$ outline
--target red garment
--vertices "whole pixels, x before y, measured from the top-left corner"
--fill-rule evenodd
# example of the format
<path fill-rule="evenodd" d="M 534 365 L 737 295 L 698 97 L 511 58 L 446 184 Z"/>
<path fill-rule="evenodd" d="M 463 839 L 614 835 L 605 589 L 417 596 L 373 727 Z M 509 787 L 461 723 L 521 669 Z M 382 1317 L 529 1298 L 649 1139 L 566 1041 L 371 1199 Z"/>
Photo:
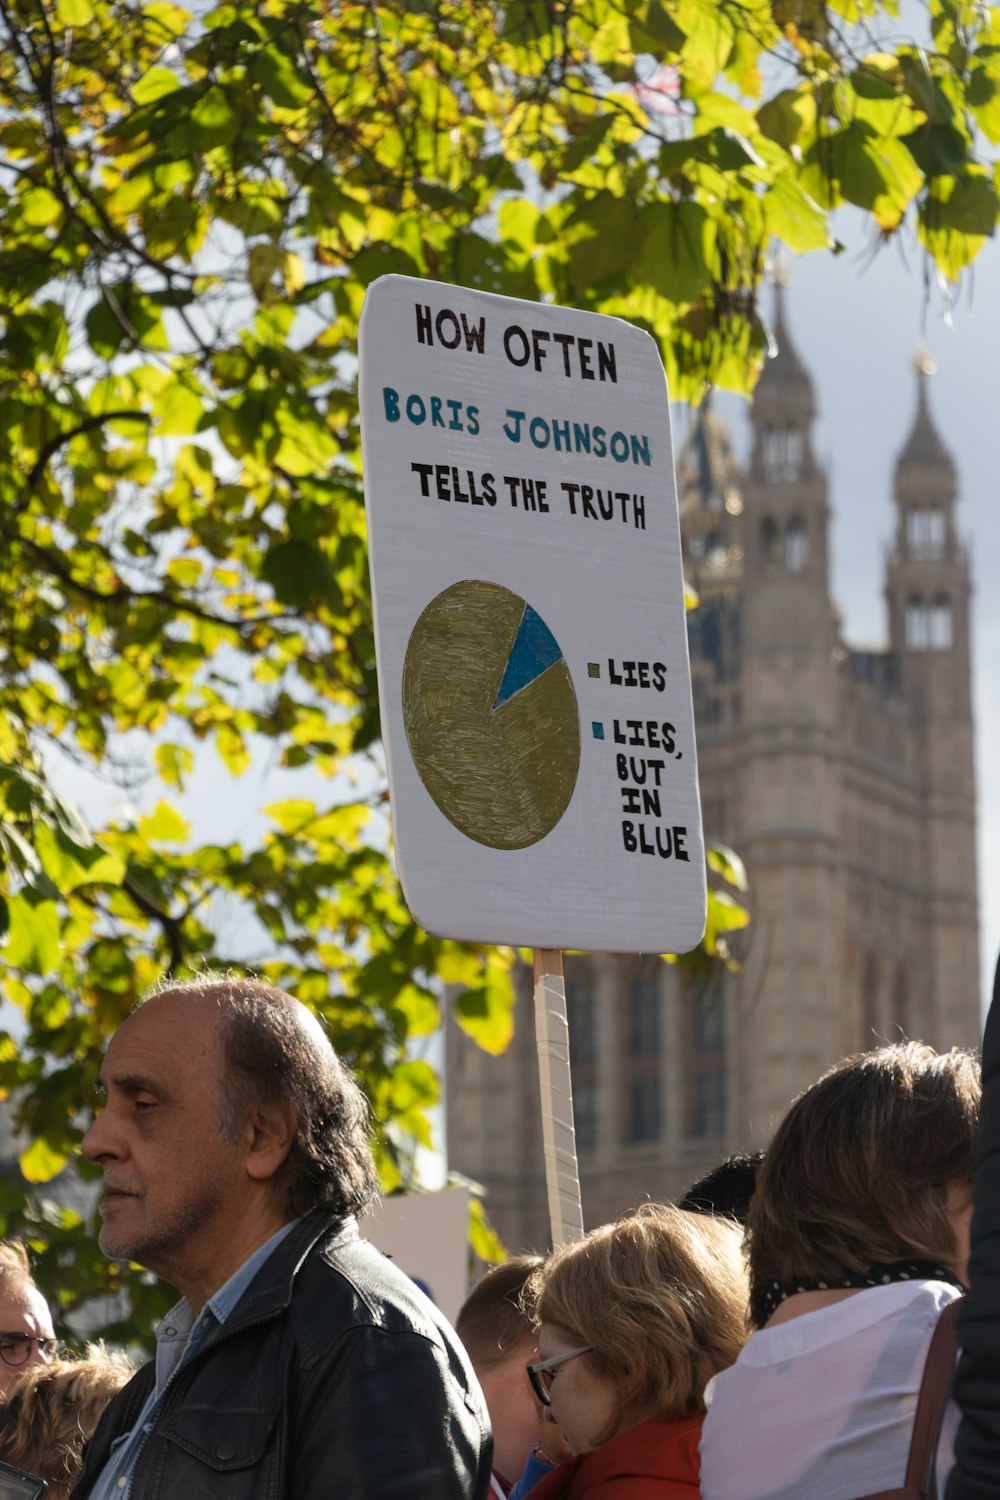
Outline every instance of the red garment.
<path fill-rule="evenodd" d="M 596 1449 L 558 1466 L 531 1490 L 530 1500 L 626 1500 L 699 1500 L 699 1446 L 703 1417 L 699 1414 L 671 1423 L 653 1419 L 628 1430 Z"/>

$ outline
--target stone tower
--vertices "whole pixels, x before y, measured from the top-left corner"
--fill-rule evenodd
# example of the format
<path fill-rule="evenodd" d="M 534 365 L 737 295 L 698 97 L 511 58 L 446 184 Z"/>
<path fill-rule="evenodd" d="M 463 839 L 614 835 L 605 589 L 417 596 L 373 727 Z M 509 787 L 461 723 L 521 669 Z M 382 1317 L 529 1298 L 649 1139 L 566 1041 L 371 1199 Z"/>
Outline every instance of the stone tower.
<path fill-rule="evenodd" d="M 966 1024 L 964 997 L 977 974 L 971 946 L 978 926 L 975 856 L 976 803 L 971 698 L 970 565 L 956 530 L 956 470 L 930 416 L 927 383 L 933 366 L 924 354 L 917 361 L 917 406 L 913 426 L 896 466 L 894 489 L 896 527 L 885 575 L 891 649 L 898 659 L 908 711 L 907 735 L 913 745 L 914 773 L 923 807 L 919 831 L 914 830 L 912 878 L 923 885 L 926 924 L 915 938 L 914 956 L 926 978 L 923 1009 L 899 1019 L 921 1025 L 930 1040 L 943 1044 Z"/>
<path fill-rule="evenodd" d="M 647 1197 L 673 1197 L 732 1150 L 764 1144 L 791 1097 L 840 1057 L 906 1033 L 940 1046 L 978 1042 L 979 1012 L 968 561 L 955 530 L 956 470 L 931 420 L 922 360 L 914 425 L 898 459 L 893 499 L 895 537 L 885 566 L 890 638 L 882 650 L 857 650 L 843 640 L 829 591 L 827 482 L 814 450 L 815 397 L 808 372 L 789 335 L 783 289 L 776 289 L 776 357 L 768 362 L 753 399 L 749 466 L 742 473 L 729 448 L 725 425 L 707 402 L 695 416 L 678 456 L 678 480 L 687 575 L 701 602 L 688 621 L 705 834 L 738 850 L 747 867 L 753 922 L 739 950 L 740 972 L 681 970 L 650 956 L 599 954 L 567 961 L 567 992 L 581 1184 L 587 1225 L 600 1223 Z M 489 1212 L 509 1248 L 544 1247 L 548 1240 L 529 977 L 521 975 L 513 1046 L 502 1058 L 487 1058 L 451 1026 L 446 1049 L 449 1165 L 485 1184 Z"/>

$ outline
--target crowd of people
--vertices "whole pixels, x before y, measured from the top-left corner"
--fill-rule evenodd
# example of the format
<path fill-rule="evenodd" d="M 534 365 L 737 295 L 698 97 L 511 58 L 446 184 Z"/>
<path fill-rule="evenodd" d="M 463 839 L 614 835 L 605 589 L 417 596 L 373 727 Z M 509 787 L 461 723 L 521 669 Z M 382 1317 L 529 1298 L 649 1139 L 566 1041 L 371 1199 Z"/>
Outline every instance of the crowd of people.
<path fill-rule="evenodd" d="M 103 1169 L 101 1249 L 164 1276 L 181 1297 L 156 1329 L 156 1359 L 140 1368 L 99 1344 L 66 1358 L 19 1244 L 0 1245 L 0 1461 L 47 1481 L 50 1500 L 319 1499 L 540 1500 L 911 1500 L 977 1500 L 1000 1491 L 1000 1409 L 997 1157 L 991 1089 L 1000 1067 L 1000 1021 L 987 1028 L 983 1119 L 979 1062 L 972 1053 L 902 1041 L 841 1061 L 793 1102 L 766 1150 L 730 1159 L 674 1203 L 647 1203 L 547 1255 L 520 1255 L 489 1271 L 469 1293 L 453 1330 L 416 1285 L 358 1234 L 357 1219 L 376 1193 L 366 1103 L 313 1015 L 289 996 L 257 981 L 210 977 L 154 991 L 112 1037 L 101 1076 L 105 1102 L 82 1147 Z"/>

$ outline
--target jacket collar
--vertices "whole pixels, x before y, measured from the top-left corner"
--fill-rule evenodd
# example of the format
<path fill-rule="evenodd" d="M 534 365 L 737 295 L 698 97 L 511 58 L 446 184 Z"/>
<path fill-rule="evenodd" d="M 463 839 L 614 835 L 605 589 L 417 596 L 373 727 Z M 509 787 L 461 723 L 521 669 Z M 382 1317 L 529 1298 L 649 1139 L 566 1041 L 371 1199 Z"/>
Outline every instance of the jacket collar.
<path fill-rule="evenodd" d="M 306 1215 L 276 1248 L 258 1272 L 226 1321 L 206 1343 L 213 1343 L 225 1333 L 229 1333 L 250 1323 L 262 1322 L 286 1310 L 291 1303 L 295 1279 L 302 1265 L 318 1241 L 327 1238 L 333 1248 L 359 1239 L 357 1221 L 352 1217 L 336 1217 L 318 1208 Z"/>

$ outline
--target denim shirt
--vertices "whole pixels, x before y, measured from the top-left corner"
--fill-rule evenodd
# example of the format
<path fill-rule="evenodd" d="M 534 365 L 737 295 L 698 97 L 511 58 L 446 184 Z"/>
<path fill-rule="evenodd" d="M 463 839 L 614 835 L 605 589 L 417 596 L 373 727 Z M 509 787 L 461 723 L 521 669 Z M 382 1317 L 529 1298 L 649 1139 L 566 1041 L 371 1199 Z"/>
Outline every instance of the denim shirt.
<path fill-rule="evenodd" d="M 90 1500 L 128 1500 L 133 1469 L 145 1442 L 152 1431 L 154 1413 L 175 1373 L 197 1350 L 207 1334 L 227 1320 L 259 1270 L 299 1220 L 293 1220 L 264 1242 L 211 1297 L 197 1318 L 186 1298 L 182 1298 L 167 1314 L 157 1328 L 156 1378 L 154 1387 L 132 1430 L 117 1439 L 107 1464 L 95 1483 Z"/>

